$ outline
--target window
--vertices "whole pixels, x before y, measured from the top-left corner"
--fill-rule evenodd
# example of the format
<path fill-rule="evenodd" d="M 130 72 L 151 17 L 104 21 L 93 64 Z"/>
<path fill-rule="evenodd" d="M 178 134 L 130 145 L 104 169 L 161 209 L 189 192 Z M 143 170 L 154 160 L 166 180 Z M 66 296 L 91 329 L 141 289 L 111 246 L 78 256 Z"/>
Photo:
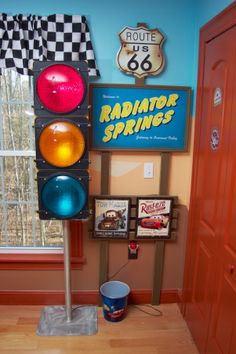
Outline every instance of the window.
<path fill-rule="evenodd" d="M 57 220 L 41 221 L 38 217 L 37 210 L 38 206 L 37 195 L 37 185 L 35 179 L 36 174 L 35 161 L 34 131 L 33 96 L 33 89 L 32 78 L 18 74 L 12 70 L 5 70 L 2 76 L 0 76 L 0 117 L 1 121 L 0 128 L 0 217 L 1 221 L 0 232 L 0 247 L 1 255 L 0 260 L 11 260 L 9 253 L 13 254 L 12 259 L 16 263 L 27 259 L 31 263 L 35 260 L 42 263 L 51 259 L 48 255 L 54 253 L 55 263 L 59 264 L 62 257 L 63 233 L 62 222 Z M 71 232 L 78 238 L 81 233 L 82 227 L 80 222 L 72 222 L 70 226 Z M 82 258 L 81 251 L 76 251 L 75 256 Z M 81 247 L 81 241 L 76 240 L 76 244 Z"/>
<path fill-rule="evenodd" d="M 17 74 L 13 70 L 4 72 L 6 73 L 0 78 L 1 99 L 0 103 L 1 111 L 0 142 L 1 146 L 0 167 L 0 197 L 1 237 L 0 242 L 2 247 L 53 247 L 62 246 L 62 226 L 60 221 L 40 221 L 37 215 L 37 188 L 35 180 L 36 172 L 34 160 L 35 156 L 34 139 L 34 118 L 32 106 L 32 86 L 28 77 Z"/>

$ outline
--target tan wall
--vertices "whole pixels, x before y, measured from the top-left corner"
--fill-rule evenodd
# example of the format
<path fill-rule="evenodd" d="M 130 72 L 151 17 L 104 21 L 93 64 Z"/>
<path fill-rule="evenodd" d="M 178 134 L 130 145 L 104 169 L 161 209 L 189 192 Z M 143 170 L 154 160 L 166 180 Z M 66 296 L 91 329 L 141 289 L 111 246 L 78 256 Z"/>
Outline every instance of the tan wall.
<path fill-rule="evenodd" d="M 111 161 L 111 169 L 110 194 L 121 195 L 138 195 L 159 194 L 160 165 L 160 154 L 151 152 L 137 154 L 130 152 L 123 154 L 113 151 Z M 189 205 L 189 201 L 191 177 L 192 152 L 188 152 L 184 153 L 172 153 L 169 187 L 169 194 L 178 196 L 180 204 Z M 100 153 L 91 152 L 92 167 L 90 171 L 92 179 L 90 188 L 91 194 L 100 194 L 100 175 L 101 157 Z M 154 166 L 154 179 L 144 179 L 143 175 L 144 163 L 146 162 L 153 162 Z"/>
<path fill-rule="evenodd" d="M 171 160 L 171 167 L 169 188 L 170 194 L 178 196 L 181 205 L 180 209 L 178 235 L 176 242 L 166 242 L 163 279 L 162 289 L 171 289 L 182 288 L 184 259 L 186 239 L 186 229 L 188 210 L 190 190 L 192 155 L 192 144 L 193 138 L 191 138 L 191 147 L 189 152 L 185 153 L 173 153 Z M 115 194 L 132 195 L 139 195 L 158 194 L 159 190 L 160 162 L 160 157 L 158 153 L 128 153 L 122 154 L 113 152 L 111 162 L 111 193 Z M 64 276 L 62 271 L 9 271 L 0 271 L 0 290 L 64 290 Z M 114 279 L 118 279 L 126 282 L 130 285 L 132 289 L 152 289 L 152 284 L 154 260 L 154 242 L 140 242 L 140 248 L 138 260 L 130 260 L 126 266 L 118 273 Z M 88 235 L 86 222 L 84 225 L 84 255 L 87 261 L 82 270 L 74 271 L 72 275 L 73 289 L 94 290 L 98 290 L 99 278 L 99 241 L 90 239 Z M 109 276 L 111 276 L 119 270 L 128 260 L 127 242 L 121 241 L 111 241 L 109 247 Z M 92 162 L 90 171 L 92 178 L 90 189 L 91 194 L 100 194 L 100 153 L 93 152 L 91 155 Z M 154 178 L 150 180 L 143 178 L 143 166 L 144 162 L 154 162 Z"/>

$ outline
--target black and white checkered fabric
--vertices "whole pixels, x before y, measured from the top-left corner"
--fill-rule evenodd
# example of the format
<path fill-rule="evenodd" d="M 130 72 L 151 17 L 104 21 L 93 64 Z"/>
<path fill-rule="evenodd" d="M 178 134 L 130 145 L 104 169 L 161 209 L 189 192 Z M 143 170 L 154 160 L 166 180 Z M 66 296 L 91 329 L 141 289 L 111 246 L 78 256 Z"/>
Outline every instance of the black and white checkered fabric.
<path fill-rule="evenodd" d="M 46 16 L 41 16 L 29 15 L 31 16 L 19 15 L 11 16 L 4 13 L 0 15 L 0 75 L 5 67 L 14 69 L 19 73 L 25 75 L 32 75 L 33 62 L 38 60 L 63 61 L 72 61 L 83 60 L 87 61 L 89 70 L 89 76 L 99 76 L 99 71 L 97 67 L 89 30 L 85 16 L 57 14 Z"/>

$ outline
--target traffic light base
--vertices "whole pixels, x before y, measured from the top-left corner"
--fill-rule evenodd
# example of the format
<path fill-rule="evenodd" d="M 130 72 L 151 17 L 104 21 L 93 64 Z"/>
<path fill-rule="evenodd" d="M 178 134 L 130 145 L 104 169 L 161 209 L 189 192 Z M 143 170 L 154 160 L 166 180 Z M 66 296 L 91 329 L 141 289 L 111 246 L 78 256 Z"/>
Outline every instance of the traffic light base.
<path fill-rule="evenodd" d="M 70 322 L 67 321 L 65 306 L 47 306 L 43 309 L 37 330 L 37 335 L 44 336 L 70 336 L 93 335 L 97 333 L 97 306 L 87 305 L 72 305 L 72 318 Z"/>

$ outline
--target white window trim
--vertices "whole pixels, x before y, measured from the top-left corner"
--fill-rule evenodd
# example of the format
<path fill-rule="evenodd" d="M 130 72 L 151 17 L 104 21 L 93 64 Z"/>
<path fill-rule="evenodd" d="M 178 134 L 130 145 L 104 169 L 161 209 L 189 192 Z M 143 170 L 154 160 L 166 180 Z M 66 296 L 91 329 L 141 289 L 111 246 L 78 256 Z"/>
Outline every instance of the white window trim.
<path fill-rule="evenodd" d="M 64 248 L 62 247 L 52 247 L 54 248 L 47 247 L 49 248 L 43 247 L 36 247 L 38 248 L 30 247 L 17 247 L 19 248 L 13 247 L 0 247 L 0 254 L 63 254 L 64 252 Z"/>
<path fill-rule="evenodd" d="M 20 156 L 20 157 L 24 156 L 29 157 L 35 157 L 36 155 L 35 151 L 33 150 L 0 150 L 0 157 L 15 157 Z"/>

